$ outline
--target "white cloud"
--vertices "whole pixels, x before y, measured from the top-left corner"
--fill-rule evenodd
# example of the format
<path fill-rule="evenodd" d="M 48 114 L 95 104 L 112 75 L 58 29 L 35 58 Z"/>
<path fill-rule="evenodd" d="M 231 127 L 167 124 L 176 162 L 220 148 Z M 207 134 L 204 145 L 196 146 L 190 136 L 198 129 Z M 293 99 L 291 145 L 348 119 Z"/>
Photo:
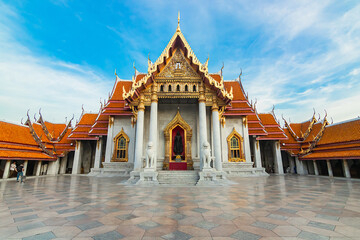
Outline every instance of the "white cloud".
<path fill-rule="evenodd" d="M 27 47 L 20 44 L 14 36 L 14 30 L 21 31 L 11 18 L 19 18 L 15 11 L 2 3 L 0 10 L 1 19 L 0 28 L 0 103 L 0 120 L 16 122 L 19 123 L 21 118 L 26 117 L 26 112 L 28 108 L 32 114 L 36 113 L 41 107 L 45 119 L 54 122 L 64 122 L 66 117 L 70 118 L 74 112 L 78 118 L 81 113 L 81 105 L 84 104 L 85 110 L 97 112 L 99 108 L 99 97 L 107 97 L 107 92 L 113 85 L 102 76 L 98 74 L 88 66 L 83 66 L 62 61 L 44 56 L 39 56 L 31 52 Z"/>

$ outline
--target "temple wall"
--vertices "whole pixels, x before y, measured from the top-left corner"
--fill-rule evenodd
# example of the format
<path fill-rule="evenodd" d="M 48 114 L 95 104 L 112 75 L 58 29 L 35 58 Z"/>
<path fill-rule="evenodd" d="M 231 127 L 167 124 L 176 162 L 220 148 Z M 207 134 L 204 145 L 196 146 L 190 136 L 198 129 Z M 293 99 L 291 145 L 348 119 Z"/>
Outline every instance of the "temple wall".
<path fill-rule="evenodd" d="M 191 150 L 192 154 L 192 158 L 198 158 L 199 153 L 198 142 L 198 104 L 158 104 L 158 134 L 157 157 L 159 159 L 165 159 L 165 143 L 164 130 L 170 122 L 175 116 L 179 106 L 181 116 L 190 126 L 192 130 L 192 137 L 191 144 L 192 148 Z M 149 138 L 150 111 L 150 107 L 146 107 L 145 113 L 144 128 L 144 146 L 143 152 L 144 154 Z M 207 119 L 208 139 L 209 143 L 210 135 L 210 113 L 207 108 Z"/>
<path fill-rule="evenodd" d="M 244 139 L 245 137 L 249 138 L 249 136 L 244 136 L 243 125 L 243 121 L 241 117 L 227 117 L 225 127 L 221 125 L 220 129 L 221 133 L 221 137 L 222 155 L 222 161 L 224 162 L 228 162 L 228 148 L 227 137 L 230 135 L 234 128 Z M 245 148 L 245 144 L 243 144 L 243 147 Z M 245 149 L 244 150 L 243 148 L 243 150 L 245 154 Z M 250 151 L 250 149 L 247 150 Z"/>
<path fill-rule="evenodd" d="M 114 139 L 121 130 L 123 129 L 123 130 L 129 138 L 130 139 L 128 147 L 128 162 L 134 163 L 134 158 L 135 138 L 135 134 L 136 130 L 135 125 L 132 128 L 131 122 L 131 118 L 128 116 L 125 117 L 121 116 L 116 116 L 114 120 L 113 132 L 113 136 L 110 142 L 109 140 L 108 143 L 112 142 L 111 143 L 111 154 L 110 158 L 112 158 L 113 153 L 114 149 Z"/>

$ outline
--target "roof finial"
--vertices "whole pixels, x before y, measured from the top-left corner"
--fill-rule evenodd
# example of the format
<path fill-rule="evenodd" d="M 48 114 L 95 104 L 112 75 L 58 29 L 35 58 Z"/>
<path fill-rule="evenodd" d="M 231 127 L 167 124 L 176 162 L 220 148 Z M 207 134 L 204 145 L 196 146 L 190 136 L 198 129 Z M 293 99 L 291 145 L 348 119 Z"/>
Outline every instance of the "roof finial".
<path fill-rule="evenodd" d="M 180 11 L 178 11 L 178 19 L 177 32 L 180 32 Z"/>

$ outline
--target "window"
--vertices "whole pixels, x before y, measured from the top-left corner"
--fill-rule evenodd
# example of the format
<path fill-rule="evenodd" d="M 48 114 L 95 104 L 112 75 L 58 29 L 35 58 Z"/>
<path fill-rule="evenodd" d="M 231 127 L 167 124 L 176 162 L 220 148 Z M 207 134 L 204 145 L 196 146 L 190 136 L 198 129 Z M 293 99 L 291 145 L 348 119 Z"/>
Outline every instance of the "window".
<path fill-rule="evenodd" d="M 243 151 L 243 140 L 242 136 L 238 133 L 236 132 L 235 127 L 232 132 L 228 137 L 227 139 L 228 145 L 228 154 L 229 162 L 245 162 Z"/>
<path fill-rule="evenodd" d="M 177 62 L 175 66 L 175 69 L 181 69 L 181 63 L 179 62 Z"/>
<path fill-rule="evenodd" d="M 193 92 L 196 92 L 196 85 L 193 85 Z"/>
<path fill-rule="evenodd" d="M 114 138 L 114 152 L 113 156 L 112 161 L 119 162 L 127 162 L 128 160 L 128 147 L 129 139 L 128 137 L 122 129 L 120 133 Z"/>
<path fill-rule="evenodd" d="M 172 90 L 171 85 L 168 86 L 168 91 L 171 92 Z"/>
<path fill-rule="evenodd" d="M 176 91 L 180 91 L 180 85 L 177 85 L 176 90 Z"/>
<path fill-rule="evenodd" d="M 185 85 L 185 91 L 188 92 L 188 85 Z"/>
<path fill-rule="evenodd" d="M 160 92 L 163 92 L 164 90 L 164 86 L 162 84 L 160 87 Z"/>

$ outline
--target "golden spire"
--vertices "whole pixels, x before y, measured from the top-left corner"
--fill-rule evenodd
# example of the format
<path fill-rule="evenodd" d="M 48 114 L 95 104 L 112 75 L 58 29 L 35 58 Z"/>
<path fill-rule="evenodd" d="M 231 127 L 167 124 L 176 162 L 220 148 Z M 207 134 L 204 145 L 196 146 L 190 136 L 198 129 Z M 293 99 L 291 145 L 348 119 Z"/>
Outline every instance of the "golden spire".
<path fill-rule="evenodd" d="M 178 32 L 182 31 L 180 29 L 180 11 L 178 11 L 178 19 L 177 32 Z"/>

